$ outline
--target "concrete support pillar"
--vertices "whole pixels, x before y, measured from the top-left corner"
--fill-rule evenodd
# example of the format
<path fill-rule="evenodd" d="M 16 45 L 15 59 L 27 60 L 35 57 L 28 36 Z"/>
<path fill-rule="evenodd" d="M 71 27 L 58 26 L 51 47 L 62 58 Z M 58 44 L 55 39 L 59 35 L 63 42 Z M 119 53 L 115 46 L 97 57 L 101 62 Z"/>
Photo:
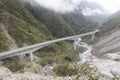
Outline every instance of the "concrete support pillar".
<path fill-rule="evenodd" d="M 77 39 L 74 39 L 74 43 L 73 44 L 74 50 L 77 50 Z"/>
<path fill-rule="evenodd" d="M 23 63 L 24 61 L 24 54 L 20 54 L 19 56 L 18 54 L 19 59 L 19 63 Z"/>
<path fill-rule="evenodd" d="M 26 61 L 30 61 L 31 63 L 34 59 L 34 57 L 33 52 L 29 52 L 31 53 L 26 53 L 18 55 L 19 57 L 20 63 L 24 63 Z"/>
<path fill-rule="evenodd" d="M 92 37 L 92 42 L 95 38 L 95 34 L 93 34 Z"/>
<path fill-rule="evenodd" d="M 32 62 L 34 58 L 33 53 L 34 52 L 30 52 L 29 57 L 30 61 Z"/>
<path fill-rule="evenodd" d="M 73 44 L 74 50 L 77 50 L 77 44 L 82 40 L 81 37 L 80 38 L 74 39 L 74 43 Z"/>

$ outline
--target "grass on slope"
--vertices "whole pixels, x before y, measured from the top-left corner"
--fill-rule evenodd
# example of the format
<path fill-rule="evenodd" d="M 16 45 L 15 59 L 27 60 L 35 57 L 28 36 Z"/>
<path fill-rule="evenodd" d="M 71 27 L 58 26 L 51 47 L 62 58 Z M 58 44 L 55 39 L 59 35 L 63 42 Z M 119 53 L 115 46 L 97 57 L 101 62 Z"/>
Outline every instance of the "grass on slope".
<path fill-rule="evenodd" d="M 51 32 L 54 37 L 60 37 L 58 38 L 72 35 L 74 35 L 74 32 L 71 28 L 64 20 L 61 15 L 58 14 L 52 11 L 40 6 L 40 5 L 36 3 L 36 5 L 39 5 L 37 6 L 33 5 L 35 6 L 31 6 L 28 2 L 28 4 L 26 4 L 26 7 L 32 12 L 30 13 L 34 13 L 32 14 L 45 25 L 46 25 L 46 26 L 50 32 Z"/>
<path fill-rule="evenodd" d="M 31 45 L 29 44 L 33 44 L 47 40 L 46 36 L 41 32 L 40 31 L 39 27 L 35 27 L 33 26 L 29 23 L 21 19 L 16 17 L 17 16 L 12 15 L 5 11 L 2 12 L 4 13 L 1 13 L 3 23 L 7 26 L 8 32 L 13 39 L 15 39 L 15 40 L 19 47 L 23 47 L 21 46 L 25 43 Z"/>
<path fill-rule="evenodd" d="M 23 4 L 18 0 L 12 0 L 12 2 L 9 0 L 0 0 L 0 10 L 5 10 L 16 17 L 25 21 L 26 22 L 28 22 L 31 26 L 36 27 L 38 27 L 40 31 L 40 32 L 44 33 L 45 36 L 50 36 L 50 32 L 47 30 L 46 26 L 45 26 L 35 18 L 34 17 L 24 6 L 25 5 L 21 5 Z"/>
<path fill-rule="evenodd" d="M 1 6 L 0 9 L 0 20 L 6 27 L 8 31 L 8 32 L 13 39 L 15 39 L 16 42 L 19 47 L 23 47 L 21 46 L 25 43 L 26 44 L 33 44 L 47 40 L 51 39 L 52 37 L 51 33 L 49 32 L 45 26 L 32 16 L 32 15 L 28 10 L 23 7 L 23 5 L 21 5 L 19 1 L 15 0 L 12 1 L 12 2 L 9 0 L 1 0 L 0 5 Z"/>
<path fill-rule="evenodd" d="M 13 1 L 7 0 L 0 0 L 0 22 L 5 25 L 6 29 L 7 29 L 9 34 L 16 42 L 19 47 L 21 47 L 25 44 L 31 45 L 32 44 L 38 43 L 51 39 L 53 39 L 52 35 L 44 25 L 34 17 L 33 18 L 32 14 L 19 3 L 18 0 L 11 0 Z M 67 62 L 71 62 L 77 60 L 79 56 L 78 56 L 73 49 L 71 44 L 70 43 L 62 42 L 57 44 L 52 45 L 49 47 L 43 49 L 37 52 L 36 51 L 36 55 L 42 59 L 43 61 L 48 62 L 52 62 L 63 63 L 67 61 Z M 0 39 L 1 39 L 0 44 L 0 49 L 1 51 L 8 50 L 8 47 L 7 47 L 9 43 L 8 44 L 9 40 L 5 37 L 4 33 L 1 33 L 3 31 L 0 31 Z M 57 30 L 55 28 L 54 31 L 56 30 L 57 31 L 61 37 L 73 34 L 70 30 L 70 33 L 68 28 L 65 28 L 63 32 L 64 33 L 59 33 L 59 30 L 61 30 L 62 31 L 64 27 L 66 27 L 63 23 L 59 22 L 59 18 L 57 22 L 55 24 L 59 23 L 61 26 L 64 25 L 62 28 L 58 29 Z M 16 58 L 16 57 L 12 59 L 5 59 L 5 61 L 9 62 L 6 64 L 10 65 L 10 68 L 13 68 L 13 72 L 15 69 L 15 71 L 19 69 L 16 69 L 16 65 L 18 68 L 19 64 L 12 63 L 16 60 L 16 62 L 18 62 Z M 56 21 L 56 18 L 53 20 Z M 49 21 L 51 19 L 50 17 Z M 52 27 L 51 29 L 53 29 Z M 57 28 L 57 25 L 56 26 Z M 4 44 L 5 43 L 7 44 Z"/>
<path fill-rule="evenodd" d="M 73 49 L 73 45 L 71 43 L 67 42 L 60 42 L 56 44 L 53 44 L 40 50 L 38 50 L 40 51 L 35 54 L 42 59 L 45 63 L 52 63 L 50 62 L 61 63 L 72 62 L 80 60 L 79 59 L 78 52 L 74 50 Z"/>
<path fill-rule="evenodd" d="M 2 52 L 5 51 L 9 49 L 10 40 L 6 36 L 3 32 L 0 27 L 0 52 Z M 0 26 L 1 27 L 1 26 Z"/>
<path fill-rule="evenodd" d="M 104 23 L 100 28 L 100 35 L 103 36 L 108 35 L 112 32 L 111 31 L 120 29 L 120 17 L 115 17 L 117 18 L 114 18 Z"/>

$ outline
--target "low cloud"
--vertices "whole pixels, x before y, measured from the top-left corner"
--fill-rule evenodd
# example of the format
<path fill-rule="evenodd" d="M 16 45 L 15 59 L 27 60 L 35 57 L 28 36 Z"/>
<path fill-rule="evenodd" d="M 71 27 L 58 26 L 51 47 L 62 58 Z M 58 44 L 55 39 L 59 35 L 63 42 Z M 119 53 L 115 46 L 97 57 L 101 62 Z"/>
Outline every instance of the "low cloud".
<path fill-rule="evenodd" d="M 88 16 L 99 14 L 103 15 L 107 15 L 107 12 L 105 11 L 103 12 L 102 10 L 98 9 L 93 9 L 87 8 L 83 10 L 82 11 L 83 15 Z"/>
<path fill-rule="evenodd" d="M 31 1 L 35 1 L 43 7 L 48 9 L 53 10 L 56 12 L 62 13 L 74 11 L 74 10 L 76 7 L 75 2 L 74 4 L 74 0 L 26 0 L 30 2 Z"/>

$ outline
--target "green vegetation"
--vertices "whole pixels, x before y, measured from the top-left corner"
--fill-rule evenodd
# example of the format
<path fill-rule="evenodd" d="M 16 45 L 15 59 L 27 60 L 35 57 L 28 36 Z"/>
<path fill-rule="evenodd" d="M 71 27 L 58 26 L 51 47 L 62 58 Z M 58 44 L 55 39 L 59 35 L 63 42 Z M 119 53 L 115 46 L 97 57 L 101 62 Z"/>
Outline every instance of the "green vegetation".
<path fill-rule="evenodd" d="M 19 0 L 11 0 L 13 1 L 7 0 L 0 0 L 0 23 L 2 23 L 7 31 L 11 38 L 13 38 L 18 46 L 18 47 L 22 47 L 25 45 L 23 44 L 30 45 L 42 42 L 53 39 L 67 36 L 74 35 L 75 35 L 75 31 L 77 34 L 81 32 L 82 32 L 86 27 L 88 31 L 92 29 L 89 27 L 87 26 L 91 24 L 85 20 L 83 16 L 77 12 L 67 15 L 69 16 L 65 15 L 59 14 L 52 11 L 46 9 L 42 7 L 37 7 L 35 6 L 33 7 L 29 4 L 20 3 Z M 56 63 L 61 64 L 55 70 L 56 74 L 60 75 L 64 74 L 64 76 L 67 75 L 73 75 L 77 74 L 77 70 L 74 65 L 70 64 L 73 62 L 75 62 L 79 60 L 78 52 L 73 50 L 73 46 L 71 42 L 58 42 L 60 43 L 53 44 L 46 47 L 36 52 L 35 51 L 35 55 L 39 57 L 41 60 L 40 64 L 52 63 Z M 21 72 L 28 71 L 34 72 L 36 73 L 40 73 L 40 68 L 42 67 L 38 67 L 36 66 L 40 66 L 35 63 L 26 63 L 22 65 L 19 64 L 19 58 L 17 57 L 13 57 L 11 58 L 7 58 L 2 60 L 4 63 L 4 65 L 14 72 L 19 71 L 23 71 Z M 0 27 L 0 52 L 8 50 L 10 45 L 9 46 L 10 41 L 6 36 L 4 32 L 3 32 Z M 66 67 L 64 66 L 67 66 L 67 69 L 66 70 L 70 72 L 65 72 L 60 69 L 62 67 L 64 70 Z M 57 71 L 61 70 L 61 72 L 60 73 Z M 78 14 L 80 16 L 77 18 Z M 66 63 L 68 64 L 63 64 Z M 1 24 L 0 26 L 1 28 Z"/>
<path fill-rule="evenodd" d="M 61 37 L 77 34 L 81 34 L 79 33 L 90 31 L 96 28 L 97 27 L 99 26 L 94 22 L 87 20 L 85 18 L 81 13 L 81 11 L 77 11 L 77 10 L 73 12 L 63 14 L 57 13 L 53 11 L 52 11 L 40 6 L 40 5 L 36 3 L 34 6 L 31 6 L 31 5 L 27 3 L 26 6 L 31 12 L 32 14 L 33 12 L 33 15 L 45 25 L 47 26 L 48 30 L 52 33 L 54 37 Z"/>
<path fill-rule="evenodd" d="M 10 44 L 10 40 L 9 40 L 1 29 L 0 27 L 0 52 L 3 52 L 3 51 L 9 50 L 9 44 Z M 0 26 L 1 27 L 1 26 Z"/>
<path fill-rule="evenodd" d="M 19 0 L 13 0 L 12 2 L 9 0 L 0 0 L 0 23 L 2 23 L 10 36 L 11 37 L 13 38 L 18 46 L 18 47 L 22 47 L 25 44 L 29 45 L 42 42 L 47 40 L 54 39 L 56 39 L 52 36 L 54 33 L 55 30 L 57 32 L 55 37 L 62 37 L 75 34 L 74 33 L 74 32 L 68 25 L 65 21 L 62 21 L 63 19 L 59 17 L 55 17 L 59 15 L 57 15 L 50 13 L 51 17 L 49 20 L 49 21 L 46 22 L 51 24 L 51 28 L 52 26 L 55 28 L 52 28 L 50 29 L 54 31 L 49 31 L 48 27 L 47 27 L 40 22 L 42 21 L 40 21 L 33 16 L 32 13 L 21 4 L 20 4 Z M 42 61 L 46 63 L 53 62 L 59 63 L 70 62 L 78 60 L 78 53 L 74 51 L 72 46 L 71 42 L 61 42 L 59 43 L 50 45 L 50 46 L 43 48 L 43 49 L 36 52 L 36 55 L 42 59 Z M 5 62 L 5 64 L 4 65 L 8 67 L 10 70 L 15 71 L 20 70 L 24 68 L 25 67 L 21 65 L 20 66 L 18 57 L 14 57 L 12 58 L 7 58 L 3 60 L 1 60 Z M 7 51 L 9 46 L 9 42 L 10 40 L 6 38 L 6 36 L 2 31 L 0 28 L 0 51 Z M 53 26 L 52 23 L 54 22 L 50 23 L 52 22 L 48 22 L 51 21 L 50 19 L 53 19 L 55 22 L 55 24 Z"/>
<path fill-rule="evenodd" d="M 56 75 L 59 76 L 72 76 L 76 75 L 76 76 L 75 80 L 98 80 L 99 79 L 98 74 L 99 76 L 99 72 L 95 69 L 88 66 L 90 65 L 86 63 L 81 65 L 68 63 L 63 63 L 65 64 L 60 64 L 54 67 L 56 68 L 53 69 Z"/>
<path fill-rule="evenodd" d="M 89 64 L 86 63 L 80 66 L 79 67 L 78 73 L 75 79 L 76 80 L 98 80 L 99 78 L 98 79 L 98 74 L 99 74 L 96 69 L 89 67 Z"/>
<path fill-rule="evenodd" d="M 0 21 L 5 25 L 6 25 L 8 32 L 13 39 L 15 39 L 15 40 L 19 47 L 22 47 L 24 43 L 29 44 L 33 44 L 47 40 L 52 38 L 52 36 L 45 26 L 34 18 L 31 13 L 20 4 L 19 1 L 15 0 L 12 1 L 12 2 L 8 0 L 3 0 L 3 1 L 1 0 L 1 2 L 4 6 L 4 8 L 0 10 L 1 14 L 0 12 Z"/>
<path fill-rule="evenodd" d="M 46 26 L 50 32 L 51 32 L 54 37 L 60 37 L 58 38 L 72 35 L 74 35 L 74 32 L 71 28 L 64 20 L 65 19 L 61 18 L 63 17 L 58 14 L 52 11 L 42 7 L 38 4 L 37 3 L 33 6 L 32 6 L 28 3 L 27 2 L 26 6 L 31 12 L 31 14 L 32 12 L 34 16 L 45 25 L 46 25 Z M 36 6 L 37 5 L 39 6 Z"/>
<path fill-rule="evenodd" d="M 73 45 L 71 43 L 67 42 L 59 42 L 61 43 L 53 44 L 40 50 L 38 51 L 40 52 L 36 52 L 36 55 L 41 58 L 44 62 L 45 63 L 49 63 L 53 62 L 60 63 L 73 62 L 79 60 L 78 52 L 73 50 Z"/>
<path fill-rule="evenodd" d="M 46 38 L 43 33 L 40 32 L 39 28 L 34 27 L 28 23 L 27 23 L 24 21 L 15 17 L 11 17 L 10 22 L 11 20 L 10 25 L 9 27 L 8 25 L 8 31 L 11 36 L 16 40 L 18 45 L 21 47 L 23 43 L 30 44 L 28 45 L 33 44 L 45 41 L 46 39 Z M 16 26 L 13 26 L 14 25 Z"/>
<path fill-rule="evenodd" d="M 40 64 L 39 66 L 39 61 L 35 61 L 33 62 L 26 62 L 23 64 L 22 65 L 24 66 L 22 70 L 20 71 L 23 72 L 30 72 L 40 74 L 42 73 L 42 68 Z"/>
<path fill-rule="evenodd" d="M 60 64 L 58 65 L 53 69 L 56 75 L 59 76 L 72 76 L 78 74 L 78 70 L 79 71 L 77 67 L 75 65 L 67 63 L 63 63 L 65 64 Z"/>
<path fill-rule="evenodd" d="M 73 30 L 78 34 L 86 32 L 91 31 L 97 28 L 98 27 L 97 23 L 84 19 L 86 18 L 82 15 L 84 14 L 81 14 L 81 11 L 73 11 L 75 12 L 71 12 L 66 14 L 62 14 L 62 16 L 66 22 L 70 25 Z"/>
<path fill-rule="evenodd" d="M 0 80 L 4 80 L 2 79 L 0 78 Z"/>
<path fill-rule="evenodd" d="M 120 16 L 118 15 L 114 17 L 113 17 L 109 20 L 106 22 L 101 26 L 99 28 L 101 32 L 100 31 L 100 36 L 105 36 L 110 34 L 112 30 L 113 31 L 118 30 L 120 29 Z M 112 14 L 115 15 L 117 14 Z"/>
<path fill-rule="evenodd" d="M 4 6 L 1 7 L 1 11 L 4 10 L 8 12 L 18 18 L 23 20 L 24 21 L 28 23 L 33 27 L 38 27 L 40 32 L 44 34 L 46 36 L 50 36 L 51 34 L 50 33 L 45 26 L 34 17 L 22 4 L 22 3 L 19 2 L 19 0 L 13 0 L 12 2 L 9 0 L 0 0 L 0 2 L 3 4 L 0 4 Z"/>
<path fill-rule="evenodd" d="M 19 72 L 17 71 L 22 72 L 31 72 L 40 74 L 42 69 L 42 68 L 39 63 L 40 63 L 40 60 L 36 60 L 32 62 L 28 62 L 26 61 L 21 64 L 19 61 L 18 57 L 14 57 L 10 58 L 4 59 L 2 61 L 5 63 L 3 65 L 9 69 L 13 72 Z"/>
<path fill-rule="evenodd" d="M 24 67 L 24 65 L 21 65 L 19 62 L 19 61 L 18 57 L 13 57 L 11 58 L 7 58 L 2 60 L 4 64 L 3 65 L 9 69 L 14 72 L 19 71 L 21 71 Z"/>

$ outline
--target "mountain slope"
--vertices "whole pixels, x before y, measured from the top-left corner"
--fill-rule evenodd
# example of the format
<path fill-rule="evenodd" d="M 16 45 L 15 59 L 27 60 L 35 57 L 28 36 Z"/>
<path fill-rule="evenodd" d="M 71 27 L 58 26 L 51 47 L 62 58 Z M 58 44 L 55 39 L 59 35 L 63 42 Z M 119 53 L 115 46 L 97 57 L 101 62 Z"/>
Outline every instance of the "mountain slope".
<path fill-rule="evenodd" d="M 25 6 L 32 12 L 30 13 L 34 13 L 32 14 L 45 25 L 46 25 L 50 32 L 56 37 L 61 37 L 65 36 L 74 35 L 76 33 L 78 34 L 92 30 L 98 26 L 97 24 L 89 20 L 86 20 L 84 16 L 84 14 L 83 16 L 80 10 L 76 10 L 76 9 L 72 12 L 61 13 L 57 13 L 51 10 L 49 10 L 43 7 L 40 6 L 42 5 L 35 3 L 37 2 L 32 1 L 34 2 L 31 2 L 35 4 L 31 4 L 30 2 L 25 4 Z"/>
<path fill-rule="evenodd" d="M 115 18 L 120 17 L 120 10 L 118 11 L 113 14 L 109 16 L 105 19 L 105 22 L 112 20 Z"/>
<path fill-rule="evenodd" d="M 12 4 L 9 0 L 1 0 L 1 4 L 0 5 L 3 7 L 0 7 L 1 8 L 0 11 L 0 19 L 1 23 L 2 23 L 7 27 L 5 28 L 9 31 L 8 32 L 13 39 L 15 39 L 15 40 L 18 45 L 18 46 L 22 46 L 24 44 L 22 43 L 31 44 L 43 41 L 47 39 L 46 35 L 47 36 L 51 36 L 51 35 L 44 25 L 42 24 L 34 18 L 30 12 L 23 8 L 21 4 L 20 5 L 19 1 L 13 0 Z M 39 38 L 40 36 L 41 38 L 41 39 Z M 20 37 L 17 37 L 18 36 Z"/>
<path fill-rule="evenodd" d="M 93 30 L 96 28 L 97 28 L 98 25 L 95 23 L 89 20 L 86 20 L 85 18 L 82 14 L 80 10 L 75 10 L 75 11 L 70 13 L 62 14 L 62 16 L 66 22 L 70 25 L 73 30 L 78 34 L 82 33 Z"/>
<path fill-rule="evenodd" d="M 35 3 L 33 7 L 33 3 L 32 6 L 30 3 L 27 3 L 25 4 L 27 8 L 31 11 L 31 14 L 32 12 L 34 16 L 41 22 L 45 25 L 46 25 L 48 29 L 52 34 L 54 37 L 63 37 L 67 36 L 74 35 L 75 32 L 71 29 L 71 28 L 64 20 L 61 16 L 53 11 L 52 11 L 40 6 L 40 5 L 35 2 L 34 3 Z"/>
<path fill-rule="evenodd" d="M 49 32 L 48 26 L 47 28 L 43 23 L 33 16 L 33 14 L 26 8 L 25 8 L 23 3 L 22 3 L 18 0 L 11 0 L 13 1 L 7 0 L 0 0 L 0 52 L 2 52 L 17 48 L 42 42 L 57 38 L 59 37 L 57 36 L 53 37 L 53 36 L 50 30 Z M 59 42 L 61 43 L 51 45 L 47 47 L 43 48 L 43 49 L 36 52 L 35 51 L 35 55 L 36 55 L 41 58 L 44 62 L 61 62 L 68 61 L 64 59 L 66 56 L 70 58 L 72 60 L 70 61 L 78 60 L 77 54 L 75 52 L 72 47 L 72 44 L 68 42 Z M 6 65 L 11 69 L 15 71 L 15 70 L 21 68 L 19 67 L 15 67 L 19 65 L 17 61 L 19 61 L 18 58 L 14 57 L 16 58 L 5 59 L 5 61 L 9 64 L 4 64 Z M 61 29 L 62 32 L 62 28 L 65 33 L 60 33 L 59 31 L 60 29 L 56 26 L 55 28 L 58 34 L 60 34 L 59 36 L 63 37 L 64 36 L 72 35 L 75 33 L 70 31 L 72 31 L 73 30 L 67 31 L 71 28 L 63 28 L 65 27 L 64 25 Z M 61 25 L 61 26 L 66 24 L 59 22 L 59 20 L 61 21 L 61 17 L 58 21 L 56 19 L 55 21 Z M 8 65 L 11 63 L 15 63 L 15 65 Z M 57 18 L 59 18 L 58 16 Z M 49 25 L 49 22 L 48 23 Z M 52 28 L 51 29 L 52 31 Z"/>
<path fill-rule="evenodd" d="M 109 14 L 108 13 L 104 8 L 104 7 L 99 4 L 94 2 L 90 2 L 86 0 L 84 0 L 79 3 L 81 4 L 78 4 L 78 8 L 82 11 L 83 15 L 87 18 L 85 19 L 92 20 L 93 22 L 97 22 L 100 26 L 104 21 L 105 19 Z"/>
<path fill-rule="evenodd" d="M 119 24 L 120 20 L 120 15 L 117 16 L 119 17 L 113 18 L 103 24 L 100 28 L 100 33 L 101 39 L 100 40 L 95 46 L 98 51 L 98 54 L 101 55 L 108 53 L 115 53 L 120 54 L 120 22 Z"/>
<path fill-rule="evenodd" d="M 0 51 L 2 52 L 8 50 L 9 50 L 9 45 L 10 47 L 9 43 L 10 45 L 10 41 L 8 37 L 6 37 L 6 36 L 2 29 L 1 28 L 1 24 L 0 26 Z"/>

